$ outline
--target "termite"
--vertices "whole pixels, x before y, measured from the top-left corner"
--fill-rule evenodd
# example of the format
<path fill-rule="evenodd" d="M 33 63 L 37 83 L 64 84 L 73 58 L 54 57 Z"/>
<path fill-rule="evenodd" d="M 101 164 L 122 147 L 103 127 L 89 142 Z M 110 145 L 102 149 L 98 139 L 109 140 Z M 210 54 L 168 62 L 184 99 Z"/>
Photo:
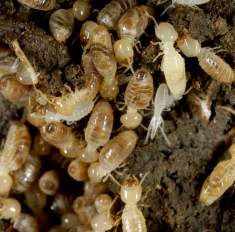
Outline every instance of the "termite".
<path fill-rule="evenodd" d="M 56 4 L 56 0 L 46 0 L 48 1 L 42 0 L 16 0 L 21 3 L 22 3 L 22 4 L 34 9 L 45 11 L 49 11 L 53 9 L 54 8 Z"/>
<path fill-rule="evenodd" d="M 92 181 L 96 183 L 102 182 L 101 181 L 104 176 L 109 177 L 110 175 L 111 177 L 110 172 L 116 169 L 129 155 L 133 150 L 136 144 L 138 138 L 136 133 L 132 130 L 128 130 L 118 134 L 118 135 L 109 140 L 101 150 L 99 156 L 99 162 L 94 162 L 96 163 L 91 164 L 88 170 L 88 174 L 91 181 Z"/>
<path fill-rule="evenodd" d="M 92 37 L 88 44 L 86 49 L 89 48 L 91 53 L 93 62 L 95 66 L 98 71 L 104 78 L 103 82 L 99 87 L 99 91 L 103 99 L 111 100 L 115 98 L 119 92 L 119 88 L 115 83 L 115 75 L 117 68 L 117 62 L 114 55 L 112 43 L 111 38 L 109 33 L 104 26 L 99 25 L 99 26 L 95 28 L 92 34 Z"/>
<path fill-rule="evenodd" d="M 49 154 L 51 150 L 51 145 L 44 140 L 43 139 L 40 133 L 40 132 L 39 130 L 34 138 L 33 149 L 33 153 L 34 153 L 39 156 L 44 156 Z"/>
<path fill-rule="evenodd" d="M 91 11 L 91 6 L 89 1 L 85 0 L 78 0 L 74 2 L 73 7 L 73 15 L 77 20 L 81 21 L 85 21 L 89 16 L 92 12 Z"/>
<path fill-rule="evenodd" d="M 8 195 L 11 188 L 12 182 L 12 177 L 8 174 L 9 172 L 18 170 L 23 164 L 25 161 L 29 153 L 31 142 L 31 140 L 29 132 L 27 127 L 22 123 L 18 121 L 14 121 L 11 125 L 6 138 L 6 143 L 5 141 L 4 147 L 1 153 L 0 164 L 0 197 L 5 197 Z"/>
<path fill-rule="evenodd" d="M 132 64 L 133 60 L 133 55 L 134 53 L 132 48 L 137 44 L 139 39 L 144 32 L 148 25 L 152 22 L 152 18 L 149 15 L 153 17 L 155 16 L 155 12 L 154 9 L 148 6 L 144 5 L 140 6 L 137 6 L 131 9 L 124 14 L 121 18 L 118 23 L 117 30 L 118 35 L 120 39 L 114 43 L 114 50 L 118 63 L 125 67 L 131 67 L 130 65 Z"/>
<path fill-rule="evenodd" d="M 134 7 L 138 5 L 138 1 L 136 0 L 113 0 L 105 6 L 99 13 L 97 19 L 97 23 L 104 26 L 109 30 L 115 30 L 117 27 L 119 19 L 120 19 L 125 12 Z"/>
<path fill-rule="evenodd" d="M 154 62 L 159 56 L 164 55 L 163 58 L 161 66 L 161 70 L 164 72 L 167 84 L 175 99 L 181 99 L 183 94 L 184 94 L 186 87 L 185 61 L 184 60 L 180 54 L 176 51 L 173 45 L 174 45 L 174 41 L 176 41 L 178 37 L 178 34 L 172 25 L 168 23 L 160 23 L 158 26 L 156 22 L 155 32 L 156 36 L 163 42 L 152 43 L 155 44 L 160 44 L 160 49 L 164 52 L 162 52 L 158 54 L 153 61 Z"/>
<path fill-rule="evenodd" d="M 90 165 L 91 164 L 80 161 L 80 158 L 76 158 L 69 164 L 68 169 L 68 173 L 74 180 L 79 181 L 86 181 L 88 178 L 88 169 Z"/>
<path fill-rule="evenodd" d="M 73 31 L 74 23 L 74 19 L 72 14 L 67 10 L 63 9 L 60 9 L 56 11 L 52 13 L 52 14 L 49 21 L 49 28 L 52 35 L 58 42 L 65 42 L 66 39 L 69 38 Z"/>
<path fill-rule="evenodd" d="M 15 217 L 20 214 L 21 210 L 21 206 L 19 202 L 16 199 L 12 198 L 1 198 L 0 201 L 0 216 L 6 219 L 9 219 Z"/>
<path fill-rule="evenodd" d="M 142 115 L 138 113 L 138 111 L 137 110 L 146 108 L 151 100 L 152 99 L 154 87 L 153 86 L 153 79 L 150 73 L 145 69 L 139 69 L 134 73 L 127 86 L 125 93 L 125 103 L 128 107 L 127 109 L 127 113 L 121 116 L 120 120 L 123 125 L 127 128 L 130 129 L 134 129 L 139 126 L 142 120 Z"/>
<path fill-rule="evenodd" d="M 78 155 L 80 160 L 84 162 L 92 163 L 98 160 L 99 154 L 97 150 L 98 147 L 103 146 L 107 143 L 110 137 L 112 130 L 114 117 L 113 116 L 113 111 L 111 105 L 105 100 L 100 100 L 96 105 L 93 110 L 88 122 L 87 127 L 85 131 L 85 139 L 87 143 L 87 147 L 82 149 L 79 153 Z"/>
<path fill-rule="evenodd" d="M 221 82 L 230 83 L 232 83 L 235 79 L 235 74 L 231 67 L 223 60 L 213 52 L 212 53 L 213 49 L 207 48 L 201 48 L 201 47 L 200 43 L 196 40 L 192 39 L 189 34 L 188 34 L 181 32 L 179 35 L 178 41 L 178 45 L 182 52 L 188 57 L 198 57 L 199 63 L 199 64 L 204 71 L 213 78 Z"/>
<path fill-rule="evenodd" d="M 223 195 L 226 190 L 234 183 L 235 177 L 235 144 L 232 144 L 229 149 L 229 153 L 231 154 L 231 158 L 228 160 L 223 161 L 219 162 L 212 172 L 207 178 L 203 184 L 200 195 L 200 202 L 205 205 L 208 206 L 210 205 L 216 200 Z"/>
<path fill-rule="evenodd" d="M 108 210 L 109 208 L 109 206 L 112 202 L 112 198 L 107 194 L 102 194 L 100 195 L 96 198 L 96 199 L 94 203 L 95 208 L 98 214 L 100 214 Z"/>

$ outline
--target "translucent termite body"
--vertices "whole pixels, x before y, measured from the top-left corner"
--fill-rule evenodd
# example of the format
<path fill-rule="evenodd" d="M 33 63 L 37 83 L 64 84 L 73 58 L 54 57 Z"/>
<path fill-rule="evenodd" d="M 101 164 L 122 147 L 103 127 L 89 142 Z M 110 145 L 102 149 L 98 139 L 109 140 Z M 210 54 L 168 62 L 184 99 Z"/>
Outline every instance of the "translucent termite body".
<path fill-rule="evenodd" d="M 127 11 L 120 19 L 118 23 L 117 30 L 118 35 L 120 39 L 114 43 L 114 47 L 115 55 L 119 64 L 128 68 L 133 61 L 133 55 L 134 53 L 132 48 L 135 46 L 141 36 L 144 32 L 147 27 L 152 21 L 151 17 L 155 17 L 155 13 L 154 9 L 148 6 L 144 5 L 140 6 L 137 6 Z"/>
<path fill-rule="evenodd" d="M 51 145 L 44 140 L 43 139 L 41 135 L 40 136 L 40 132 L 39 130 L 34 138 L 33 151 L 33 152 L 39 156 L 44 156 L 49 154 L 51 150 Z"/>
<path fill-rule="evenodd" d="M 98 160 L 99 154 L 97 150 L 98 147 L 103 146 L 107 143 L 110 137 L 112 130 L 114 117 L 113 116 L 113 111 L 111 105 L 105 100 L 100 100 L 95 106 L 89 119 L 85 133 L 85 139 L 87 143 L 87 147 L 82 149 L 79 153 L 79 157 L 81 161 L 91 163 L 92 163 Z"/>
<path fill-rule="evenodd" d="M 50 144 L 60 149 L 61 154 L 65 156 L 70 158 L 77 157 L 79 151 L 85 144 L 80 141 L 76 138 L 75 137 L 70 128 L 60 122 L 51 122 L 47 124 L 45 124 L 40 128 L 40 132 L 43 139 Z"/>
<path fill-rule="evenodd" d="M 80 38 L 80 43 L 83 48 L 88 44 L 91 38 L 92 34 L 96 27 L 98 27 L 98 24 L 94 23 L 96 22 L 91 21 L 87 21 L 82 25 L 79 36 Z"/>
<path fill-rule="evenodd" d="M 71 207 L 71 205 L 70 200 L 68 195 L 63 193 L 59 193 L 55 195 L 50 202 L 50 210 L 54 212 L 55 213 L 60 215 L 70 211 Z"/>
<path fill-rule="evenodd" d="M 54 195 L 56 194 L 58 189 L 59 189 L 59 178 L 58 174 L 56 170 L 49 170 L 42 175 L 39 180 L 39 186 L 42 192 L 46 194 L 47 195 Z"/>
<path fill-rule="evenodd" d="M 75 213 L 71 212 L 66 212 L 68 213 L 63 214 L 60 219 L 61 221 L 60 228 L 65 232 L 66 230 L 66 232 L 72 227 L 78 226 L 80 223 L 78 217 Z"/>
<path fill-rule="evenodd" d="M 139 109 L 143 109 L 147 107 L 152 98 L 153 94 L 154 87 L 153 86 L 153 79 L 150 73 L 145 69 L 139 69 L 134 73 L 127 86 L 125 93 L 125 103 L 128 107 L 127 109 L 127 113 L 121 116 L 120 120 L 123 125 L 127 128 L 130 129 L 134 129 L 139 126 L 142 120 L 142 116 L 138 112 Z"/>
<path fill-rule="evenodd" d="M 180 54 L 176 51 L 173 45 L 174 45 L 174 41 L 178 39 L 178 35 L 176 31 L 172 25 L 168 23 L 160 23 L 158 26 L 157 24 L 155 28 L 155 32 L 156 36 L 163 42 L 155 43 L 160 45 L 160 48 L 163 52 L 159 54 L 158 55 L 154 60 L 156 60 L 160 55 L 164 55 L 163 58 L 161 68 L 165 75 L 166 81 L 169 88 L 172 93 L 176 99 L 181 99 L 183 94 L 184 94 L 186 87 L 185 61 L 184 60 Z"/>
<path fill-rule="evenodd" d="M 73 7 L 73 14 L 76 19 L 80 21 L 84 21 L 90 16 L 92 12 L 91 11 L 91 6 L 89 1 L 83 0 L 78 0 L 74 2 Z"/>
<path fill-rule="evenodd" d="M 22 123 L 18 121 L 14 121 L 16 122 L 13 122 L 8 132 L 4 146 L 4 147 L 1 153 L 0 164 L 0 197 L 4 197 L 8 196 L 12 183 L 12 177 L 8 174 L 9 172 L 18 170 L 23 164 L 25 161 L 29 153 L 31 142 L 31 140 L 29 132 L 27 127 Z"/>
<path fill-rule="evenodd" d="M 92 229 L 93 228 L 89 225 L 79 225 L 79 226 L 71 228 L 69 231 L 70 232 L 93 232 Z"/>
<path fill-rule="evenodd" d="M 42 0 L 16 0 L 19 2 L 31 8 L 44 11 L 48 11 L 52 10 L 55 6 L 56 4 L 56 0 L 46 0 L 48 1 Z"/>
<path fill-rule="evenodd" d="M 135 132 L 131 130 L 129 130 L 118 134 L 118 135 L 109 140 L 101 150 L 99 156 L 99 162 L 98 162 L 91 164 L 88 170 L 88 174 L 91 181 L 97 183 L 101 182 L 102 178 L 118 167 L 129 155 L 133 150 L 136 144 L 138 138 Z"/>
<path fill-rule="evenodd" d="M 65 42 L 66 39 L 69 38 L 73 31 L 74 25 L 74 19 L 72 14 L 67 10 L 64 9 L 60 9 L 56 11 L 52 13 L 52 14 L 49 21 L 49 28 L 52 35 L 58 42 Z"/>
<path fill-rule="evenodd" d="M 182 32 L 179 36 L 178 41 L 178 45 L 181 50 L 186 56 L 191 57 L 198 57 L 199 63 L 199 64 L 204 71 L 213 78 L 221 82 L 230 83 L 232 83 L 235 79 L 235 74 L 231 67 L 223 60 L 212 51 L 214 49 L 206 48 L 201 48 L 201 46 L 198 41 L 191 38 L 189 34 L 186 34 Z"/>
<path fill-rule="evenodd" d="M 13 179 L 13 182 L 12 189 L 15 194 L 20 194 L 26 191 L 32 184 L 32 183 L 36 181 L 39 176 L 41 172 L 42 167 L 42 163 L 38 156 L 30 154 L 29 154 L 24 164 L 12 175 Z"/>
<path fill-rule="evenodd" d="M 5 98 L 15 104 L 22 106 L 27 106 L 29 103 L 30 95 L 31 97 L 34 93 L 32 86 L 22 84 L 16 80 L 16 75 L 14 74 L 9 74 L 8 76 L 3 79 L 0 83 L 0 91 Z"/>
<path fill-rule="evenodd" d="M 91 164 L 80 161 L 80 157 L 75 159 L 69 164 L 68 169 L 68 173 L 74 180 L 79 181 L 84 181 L 88 179 L 88 169 L 90 165 Z"/>
<path fill-rule="evenodd" d="M 163 119 L 161 115 L 164 109 L 165 109 L 171 106 L 174 100 L 174 97 L 168 93 L 168 89 L 167 85 L 163 83 L 159 86 L 155 96 L 155 99 L 153 103 L 154 105 L 154 115 L 151 120 L 148 128 L 148 132 L 145 141 L 145 145 L 147 142 L 150 135 L 151 140 L 152 139 L 153 139 L 158 129 L 159 128 L 160 128 L 164 137 L 168 143 L 169 145 L 169 141 L 167 138 L 163 129 L 164 129 L 164 123 Z"/>
<path fill-rule="evenodd" d="M 19 202 L 16 199 L 12 198 L 5 198 L 0 199 L 0 216 L 6 219 L 9 219 L 15 217 L 20 214 L 21 210 L 21 206 Z"/>
<path fill-rule="evenodd" d="M 103 83 L 99 86 L 99 91 L 103 99 L 111 100 L 114 99 L 117 95 L 119 91 L 119 87 L 115 84 L 115 75 L 117 68 L 117 63 L 114 55 L 112 43 L 111 38 L 109 33 L 104 26 L 99 25 L 99 26 L 95 28 L 92 34 L 92 37 L 87 46 L 90 50 L 92 57 L 93 62 L 97 70 L 104 78 Z"/>
<path fill-rule="evenodd" d="M 99 214 L 100 214 L 108 210 L 109 208 L 109 206 L 112 202 L 112 198 L 107 194 L 101 194 L 101 195 L 97 197 L 94 203 L 96 210 L 98 213 Z"/>
<path fill-rule="evenodd" d="M 140 199 L 142 195 L 142 189 L 141 184 L 144 178 L 143 178 L 141 182 L 138 181 L 131 178 L 131 179 L 125 181 L 123 185 L 122 184 L 120 193 L 122 201 L 126 204 L 122 214 L 122 216 L 123 232 L 129 232 L 136 231 L 147 232 L 146 223 L 145 224 L 145 219 L 141 211 L 137 208 L 137 203 Z"/>
<path fill-rule="evenodd" d="M 223 195 L 226 190 L 234 183 L 235 177 L 235 144 L 234 144 L 229 147 L 229 152 L 231 155 L 231 159 L 219 162 L 212 172 L 207 178 L 203 184 L 200 195 L 200 202 L 205 205 L 208 206 L 210 205 L 216 200 Z"/>
<path fill-rule="evenodd" d="M 136 0 L 113 0 L 104 7 L 99 13 L 97 19 L 97 23 L 100 25 L 102 25 L 108 29 L 106 30 L 116 30 L 118 23 L 119 20 L 125 12 L 134 7 L 138 5 L 138 1 Z"/>

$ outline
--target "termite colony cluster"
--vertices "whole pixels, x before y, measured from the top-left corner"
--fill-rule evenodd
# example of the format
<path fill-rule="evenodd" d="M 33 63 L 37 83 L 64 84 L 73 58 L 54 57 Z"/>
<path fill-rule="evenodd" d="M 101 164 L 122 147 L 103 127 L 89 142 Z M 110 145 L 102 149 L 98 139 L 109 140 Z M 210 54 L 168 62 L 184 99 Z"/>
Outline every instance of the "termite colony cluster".
<path fill-rule="evenodd" d="M 98 12 L 97 22 L 86 21 L 81 28 L 79 36 L 83 52 L 81 60 L 81 69 L 84 86 L 80 88 L 70 89 L 59 96 L 54 96 L 47 93 L 40 85 L 43 75 L 36 73 L 20 46 L 17 40 L 13 41 L 9 49 L 6 45 L 0 44 L 0 90 L 3 96 L 14 104 L 28 107 L 29 111 L 27 118 L 29 124 L 33 125 L 38 130 L 32 144 L 32 138 L 26 125 L 18 121 L 13 121 L 1 152 L 0 165 L 0 214 L 3 219 L 11 219 L 14 228 L 21 232 L 33 231 L 107 231 L 120 224 L 121 219 L 123 231 L 147 231 L 145 220 L 142 213 L 137 207 L 137 203 L 141 199 L 142 191 L 141 185 L 146 176 L 140 181 L 133 175 L 127 175 L 124 182 L 120 185 L 110 173 L 123 174 L 116 170 L 122 166 L 137 144 L 138 136 L 134 129 L 142 125 L 145 110 L 148 106 L 153 105 L 153 116 L 147 129 L 145 143 L 147 144 L 149 137 L 153 139 L 159 127 L 168 145 L 170 142 L 164 132 L 164 121 L 161 115 L 163 111 L 170 108 L 187 93 L 186 88 L 185 60 L 175 48 L 175 41 L 185 56 L 198 58 L 201 68 L 212 77 L 222 82 L 230 83 L 235 80 L 235 74 L 231 67 L 209 48 L 202 48 L 199 42 L 183 32 L 177 32 L 171 24 L 163 22 L 157 23 L 155 17 L 155 11 L 151 6 L 145 5 L 138 6 L 138 0 L 113 0 Z M 89 1 L 81 0 L 75 1 L 70 9 L 61 9 L 53 11 L 56 5 L 56 0 L 17 0 L 22 4 L 35 9 L 45 11 L 52 11 L 49 22 L 49 27 L 51 34 L 56 41 L 63 43 L 72 35 L 75 20 L 84 21 L 93 13 Z M 154 89 L 152 74 L 145 68 L 134 70 L 134 49 L 139 52 L 138 44 L 140 38 L 150 24 L 154 27 L 156 37 L 161 41 L 151 44 L 160 46 L 161 53 L 157 54 L 153 62 L 163 54 L 161 69 L 165 75 L 166 83 L 160 83 L 153 99 Z M 203 204 L 208 205 L 220 197 L 233 182 L 235 165 L 234 161 L 235 149 L 233 144 L 229 150 L 232 156 L 230 160 L 220 162 L 203 185 L 200 200 Z M 53 160 L 65 167 L 68 162 L 67 172 L 72 179 L 79 182 L 84 182 L 83 189 L 83 195 L 79 194 L 72 201 L 65 195 L 61 193 L 61 177 L 59 172 L 54 169 L 46 168 L 44 173 L 43 159 L 55 152 Z M 119 215 L 114 197 L 110 193 L 105 182 L 109 177 L 119 186 L 121 199 L 126 204 L 123 210 Z M 74 123 L 88 115 L 89 119 L 84 130 L 84 136 L 72 130 Z M 53 211 L 61 216 L 59 225 L 50 225 L 48 216 L 44 211 L 44 207 L 49 207 Z M 127 106 L 126 112 L 120 118 L 120 128 L 113 132 L 114 116 L 113 111 L 115 107 L 122 111 Z M 210 0 L 201 1 L 173 0 L 171 7 L 176 3 L 183 4 L 196 8 L 198 4 L 204 4 Z M 20 202 L 11 196 L 21 194 L 23 201 L 31 211 L 32 215 L 22 212 Z M 116 101 L 122 97 L 119 91 L 119 87 L 127 84 L 125 91 L 123 102 Z M 117 31 L 118 39 L 114 40 L 111 33 Z"/>

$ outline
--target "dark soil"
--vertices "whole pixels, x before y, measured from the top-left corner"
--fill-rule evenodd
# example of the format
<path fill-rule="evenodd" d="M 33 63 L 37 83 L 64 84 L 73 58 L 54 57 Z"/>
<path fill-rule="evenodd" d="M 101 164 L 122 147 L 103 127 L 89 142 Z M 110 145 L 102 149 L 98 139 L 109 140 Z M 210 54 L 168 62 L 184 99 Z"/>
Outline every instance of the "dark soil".
<path fill-rule="evenodd" d="M 218 106 L 227 106 L 231 108 L 235 105 L 235 91 L 234 84 L 222 84 L 208 76 L 200 67 L 196 58 L 187 58 L 183 56 L 186 60 L 187 88 L 193 85 L 193 91 L 206 100 L 211 108 L 212 114 L 209 120 L 205 118 L 199 104 L 195 102 L 188 102 L 185 97 L 173 107 L 170 112 L 165 112 L 163 116 L 165 125 L 165 131 L 171 144 L 167 145 L 161 133 L 157 134 L 154 140 L 149 142 L 145 147 L 143 143 L 147 132 L 140 127 L 136 130 L 139 135 L 138 146 L 126 161 L 128 165 L 128 172 L 121 177 L 114 174 L 114 177 L 122 183 L 127 174 L 134 174 L 140 179 L 146 172 L 150 172 L 143 184 L 143 196 L 149 191 L 147 197 L 141 202 L 150 206 L 142 208 L 149 231 L 201 232 L 224 232 L 235 231 L 235 205 L 234 186 L 230 187 L 221 198 L 208 207 L 202 205 L 199 201 L 200 190 L 204 181 L 219 161 L 229 159 L 230 155 L 227 150 L 232 143 L 235 131 L 233 115 Z M 76 22 L 75 31 L 70 39 L 64 44 L 59 44 L 49 35 L 48 26 L 49 17 L 46 13 L 24 8 L 15 1 L 13 9 L 9 1 L 0 1 L 0 42 L 10 45 L 13 39 L 17 39 L 35 70 L 43 74 L 45 78 L 39 83 L 46 87 L 48 93 L 58 95 L 65 90 L 64 83 L 71 87 L 76 86 L 83 87 L 82 75 L 79 67 L 82 51 L 78 41 L 72 42 L 79 32 L 82 23 Z M 201 42 L 203 47 L 214 47 L 219 46 L 226 50 L 217 54 L 222 58 L 235 70 L 235 0 L 211 0 L 206 4 L 202 5 L 196 10 L 186 6 L 178 5 L 167 12 L 164 16 L 160 17 L 161 12 L 172 2 L 170 1 L 162 5 L 157 5 L 162 1 L 154 0 L 149 0 L 148 3 L 155 8 L 157 15 L 157 22 L 165 21 L 173 24 L 177 31 L 189 32 L 193 38 Z M 154 35 L 154 23 L 146 30 L 150 37 L 142 36 L 141 41 L 145 48 L 141 49 L 141 54 L 135 53 L 134 69 L 141 67 L 147 68 L 153 74 L 156 90 L 159 84 L 165 81 L 163 73 L 159 70 L 160 58 L 153 64 L 152 59 L 158 54 L 159 48 L 150 44 L 151 39 L 154 43 L 157 39 Z M 24 109 L 13 105 L 0 95 L 1 108 L 0 113 L 1 118 L 0 123 L 1 136 L 5 136 L 9 127 L 11 120 L 22 118 Z M 114 194 L 118 194 L 120 188 L 109 181 L 110 188 Z M 60 0 L 57 8 L 62 7 L 66 8 L 71 1 Z M 100 5 L 93 1 L 93 9 L 102 7 L 108 1 L 101 1 Z M 144 118 L 143 125 L 148 126 L 151 115 Z M 4 222 L 0 227 L 0 231 L 8 231 Z M 120 113 L 115 115 L 115 121 L 119 122 Z M 139 0 L 140 4 L 146 4 L 145 0 Z M 96 13 L 90 19 L 95 21 Z M 115 123 L 116 129 L 121 124 Z M 124 203 L 119 202 L 122 208 Z M 121 231 L 121 225 L 118 229 Z"/>

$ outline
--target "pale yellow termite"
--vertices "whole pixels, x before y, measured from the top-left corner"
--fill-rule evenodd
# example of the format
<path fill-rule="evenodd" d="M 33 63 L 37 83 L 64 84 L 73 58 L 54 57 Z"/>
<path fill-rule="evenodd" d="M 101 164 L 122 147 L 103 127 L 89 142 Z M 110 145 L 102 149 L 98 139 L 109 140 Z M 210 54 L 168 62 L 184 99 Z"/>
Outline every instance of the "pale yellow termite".
<path fill-rule="evenodd" d="M 5 219 L 9 219 L 15 217 L 20 214 L 21 210 L 21 206 L 19 202 L 16 199 L 12 198 L 7 198 L 3 199 L 4 198 L 0 199 L 0 216 L 4 217 Z"/>
<path fill-rule="evenodd" d="M 196 40 L 192 39 L 189 34 L 186 34 L 182 32 L 179 35 L 178 41 L 178 45 L 181 50 L 186 56 L 191 57 L 198 57 L 199 63 L 199 64 L 203 70 L 213 78 L 221 82 L 232 83 L 235 79 L 235 74 L 231 67 L 223 60 L 218 56 L 214 53 L 211 51 L 214 49 L 206 48 L 201 48 L 201 47 L 200 43 Z"/>
<path fill-rule="evenodd" d="M 205 205 L 209 206 L 211 204 L 216 200 L 223 195 L 226 190 L 234 183 L 235 177 L 235 144 L 234 144 L 230 146 L 229 151 L 231 155 L 231 159 L 219 162 L 212 172 L 207 178 L 203 184 L 200 195 L 200 202 Z"/>
<path fill-rule="evenodd" d="M 48 1 L 42 0 L 16 0 L 19 2 L 31 8 L 44 11 L 48 11 L 52 10 L 55 6 L 56 4 L 56 0 L 46 0 Z"/>
<path fill-rule="evenodd" d="M 73 16 L 78 20 L 80 21 L 84 21 L 90 16 L 92 12 L 91 13 L 91 8 L 90 1 L 86 0 L 78 0 L 74 2 L 72 12 L 73 12 Z"/>

